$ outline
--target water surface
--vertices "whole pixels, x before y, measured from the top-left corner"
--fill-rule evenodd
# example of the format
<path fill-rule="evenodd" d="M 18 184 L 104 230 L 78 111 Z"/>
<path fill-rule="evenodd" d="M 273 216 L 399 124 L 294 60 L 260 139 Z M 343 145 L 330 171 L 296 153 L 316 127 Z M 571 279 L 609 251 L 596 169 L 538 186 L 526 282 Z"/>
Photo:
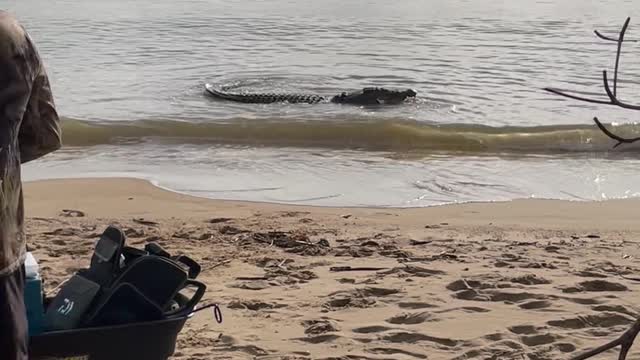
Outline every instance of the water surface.
<path fill-rule="evenodd" d="M 561 99 L 540 89 L 549 85 L 604 94 L 600 70 L 613 68 L 615 44 L 597 40 L 593 28 L 615 36 L 627 15 L 632 17 L 628 38 L 640 38 L 634 20 L 640 13 L 640 5 L 631 1 L 420 1 L 261 1 L 57 1 L 55 7 L 42 0 L 3 1 L 3 7 L 17 14 L 36 41 L 51 76 L 60 114 L 65 118 L 65 148 L 25 168 L 26 179 L 79 176 L 134 176 L 149 179 L 169 188 L 208 197 L 328 205 L 420 206 L 463 201 L 507 200 L 524 197 L 538 197 L 583 200 L 636 196 L 640 192 L 638 147 L 634 145 L 611 150 L 613 142 L 602 135 L 590 120 L 597 115 L 606 123 L 625 123 L 618 131 L 631 136 L 639 131 L 633 123 L 639 114 L 611 107 Z M 343 106 L 332 104 L 236 104 L 213 100 L 202 92 L 205 82 L 251 91 L 305 92 L 329 95 L 369 86 L 415 89 L 420 96 L 406 105 L 384 108 Z M 622 60 L 620 94 L 625 99 L 638 102 L 639 43 L 627 43 Z"/>

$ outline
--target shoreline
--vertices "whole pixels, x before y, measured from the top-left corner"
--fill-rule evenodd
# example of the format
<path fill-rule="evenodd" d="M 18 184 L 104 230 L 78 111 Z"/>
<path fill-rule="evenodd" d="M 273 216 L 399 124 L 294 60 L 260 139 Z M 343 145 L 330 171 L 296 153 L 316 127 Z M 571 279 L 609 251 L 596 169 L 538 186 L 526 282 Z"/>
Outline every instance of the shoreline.
<path fill-rule="evenodd" d="M 200 360 L 222 358 L 318 359 L 355 358 L 370 359 L 565 358 L 616 338 L 640 315 L 635 306 L 640 290 L 636 277 L 640 270 L 640 223 L 637 218 L 640 199 L 577 203 L 559 200 L 523 200 L 504 203 L 461 204 L 409 209 L 322 207 L 205 199 L 163 190 L 143 180 L 129 178 L 41 180 L 24 184 L 26 224 L 29 248 L 39 262 L 47 293 L 89 263 L 98 237 L 109 224 L 118 224 L 127 234 L 126 245 L 141 248 L 153 241 L 172 254 L 185 254 L 203 266 L 199 278 L 208 288 L 200 305 L 218 303 L 225 319 L 218 325 L 210 312 L 195 313 L 181 332 L 173 360 Z M 346 267 L 367 267 L 362 271 L 342 271 Z M 633 347 L 630 356 L 640 356 L 640 347 Z"/>
<path fill-rule="evenodd" d="M 492 225 L 501 226 L 512 225 L 531 226 L 522 222 L 536 220 L 536 226 L 558 228 L 570 226 L 606 230 L 640 230 L 640 224 L 628 208 L 640 207 L 640 198 L 593 201 L 582 201 L 547 199 L 526 199 L 486 202 L 471 202 L 413 207 L 329 206 L 291 204 L 259 201 L 212 199 L 176 191 L 157 185 L 152 181 L 136 178 L 111 177 L 107 178 L 92 178 L 88 177 L 29 181 L 24 182 L 26 217 L 36 214 L 52 214 L 56 203 L 73 203 L 80 207 L 86 206 L 87 201 L 79 200 L 70 200 L 69 195 L 71 190 L 85 200 L 90 196 L 95 196 L 87 202 L 92 203 L 97 199 L 106 202 L 106 208 L 118 208 L 116 201 L 120 201 L 124 210 L 123 215 L 133 213 L 152 213 L 145 201 L 156 203 L 171 201 L 175 203 L 183 210 L 193 207 L 193 211 L 204 216 L 209 211 L 217 212 L 222 208 L 237 210 L 253 208 L 262 211 L 286 211 L 288 208 L 320 214 L 343 214 L 350 211 L 352 215 L 367 216 L 386 213 L 410 216 L 428 216 L 441 219 L 452 218 L 459 222 L 475 225 Z M 30 193 L 37 193 L 37 200 L 46 204 L 38 204 Z M 111 209 L 100 215 L 114 215 Z M 166 209 L 159 213 L 172 216 Z M 143 201 L 135 201 L 135 196 L 142 197 Z M 603 220 L 595 225 L 594 220 Z"/>
<path fill-rule="evenodd" d="M 574 201 L 600 201 L 604 199 L 623 199 L 639 195 L 635 171 L 639 165 L 638 160 L 622 159 L 618 162 L 597 156 L 557 158 L 533 157 L 477 157 L 438 155 L 421 160 L 409 154 L 396 154 L 361 152 L 329 152 L 322 150 L 291 148 L 224 147 L 197 145 L 180 146 L 175 150 L 150 139 L 148 143 L 123 146 L 92 147 L 80 150 L 62 150 L 24 168 L 24 180 L 42 180 L 59 178 L 126 177 L 142 178 L 172 191 L 213 199 L 265 202 L 298 205 L 358 207 L 405 208 L 484 202 L 499 202 L 520 199 L 551 199 Z M 176 162 L 174 156 L 183 160 Z"/>

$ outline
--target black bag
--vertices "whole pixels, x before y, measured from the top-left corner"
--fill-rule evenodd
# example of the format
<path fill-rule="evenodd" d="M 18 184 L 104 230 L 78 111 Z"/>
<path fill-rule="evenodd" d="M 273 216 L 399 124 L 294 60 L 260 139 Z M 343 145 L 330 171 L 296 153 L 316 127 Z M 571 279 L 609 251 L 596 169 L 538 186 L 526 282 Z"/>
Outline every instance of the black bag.
<path fill-rule="evenodd" d="M 132 322 L 162 320 L 172 316 L 190 314 L 205 293 L 206 285 L 194 280 L 199 274 L 201 269 L 198 263 L 184 255 L 172 256 L 156 243 L 148 243 L 143 250 L 125 246 L 126 236 L 119 227 L 112 225 L 105 230 L 96 244 L 89 268 L 80 270 L 64 285 L 48 307 L 46 313 L 47 331 L 69 329 L 77 327 L 89 327 L 124 324 Z M 195 293 L 190 299 L 179 292 L 187 287 L 196 287 Z"/>
<path fill-rule="evenodd" d="M 150 321 L 155 321 L 163 319 L 163 310 L 134 286 L 128 283 L 122 283 L 117 285 L 114 289 L 106 293 L 104 298 L 97 306 L 93 313 L 89 314 L 85 324 L 86 327 L 90 327 L 111 326 L 132 323 Z"/>
<path fill-rule="evenodd" d="M 129 263 L 108 289 L 104 289 L 92 313 L 88 315 L 85 326 L 113 325 L 125 323 L 132 321 L 146 321 L 159 320 L 171 315 L 176 311 L 171 305 L 180 291 L 189 285 L 197 288 L 195 295 L 179 309 L 183 312 L 190 312 L 200 300 L 207 286 L 194 280 L 188 279 L 188 275 L 180 265 L 168 258 L 150 255 L 146 255 L 138 258 Z M 131 302 L 126 302 L 128 296 Z M 132 317 L 133 312 L 138 315 Z M 117 309 L 123 310 L 119 313 Z"/>
<path fill-rule="evenodd" d="M 146 244 L 144 250 L 140 250 L 132 247 L 124 246 L 122 253 L 124 259 L 125 267 L 136 259 L 142 256 L 149 255 L 153 255 L 170 259 L 182 266 L 188 271 L 188 277 L 191 279 L 196 279 L 202 269 L 199 264 L 187 256 L 185 255 L 172 256 L 162 248 L 159 244 L 151 242 L 151 243 Z"/>
<path fill-rule="evenodd" d="M 44 331 L 73 329 L 79 325 L 86 312 L 92 304 L 94 299 L 100 288 L 98 284 L 81 276 L 76 274 L 67 281 L 61 288 L 49 306 L 45 314 L 44 321 Z"/>
<path fill-rule="evenodd" d="M 210 305 L 195 309 L 206 290 L 206 285 L 194 279 L 200 274 L 200 265 L 185 255 L 172 256 L 157 244 L 149 243 L 143 250 L 125 246 L 126 236 L 117 226 L 109 226 L 99 239 L 89 268 L 80 270 L 65 284 L 54 298 L 45 298 L 45 306 L 52 311 L 59 309 L 67 310 L 64 299 L 73 298 L 85 305 L 79 307 L 74 303 L 72 320 L 52 319 L 54 331 L 48 330 L 30 338 L 29 353 L 34 359 L 56 357 L 87 357 L 91 360 L 130 360 L 139 359 L 162 360 L 169 358 L 174 352 L 178 334 L 192 313 L 217 305 Z M 190 296 L 185 294 L 190 287 L 196 291 Z"/>

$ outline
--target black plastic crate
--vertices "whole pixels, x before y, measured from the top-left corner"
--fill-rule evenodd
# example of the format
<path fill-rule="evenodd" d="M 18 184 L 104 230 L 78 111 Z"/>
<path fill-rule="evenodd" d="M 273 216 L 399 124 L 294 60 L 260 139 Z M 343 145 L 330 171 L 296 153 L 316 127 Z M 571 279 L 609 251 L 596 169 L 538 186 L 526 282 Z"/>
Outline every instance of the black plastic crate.
<path fill-rule="evenodd" d="M 97 360 L 167 360 L 175 351 L 177 338 L 189 318 L 196 312 L 211 306 L 204 306 L 196 311 L 196 306 L 202 298 L 206 290 L 206 285 L 195 280 L 200 271 L 200 266 L 196 262 L 184 255 L 172 257 L 159 246 L 150 243 L 145 246 L 145 250 L 124 247 L 125 234 L 119 228 L 111 226 L 104 232 L 110 235 L 100 239 L 98 246 L 110 243 L 103 241 L 116 239 L 116 254 L 113 258 L 114 263 L 99 263 L 100 266 L 113 266 L 106 282 L 110 284 L 105 288 L 104 298 L 91 299 L 96 309 L 96 313 L 90 312 L 78 316 L 88 316 L 84 327 L 82 321 L 53 327 L 58 329 L 79 326 L 75 329 L 50 331 L 31 336 L 29 346 L 30 359 L 54 359 L 65 358 Z M 49 308 L 61 292 L 55 297 L 43 297 L 43 310 Z M 154 286 L 154 279 L 160 277 L 168 287 Z M 121 251 L 127 263 L 125 270 L 120 269 Z M 75 289 L 71 288 L 71 297 L 75 296 Z M 154 308 L 151 315 L 146 314 L 150 308 Z M 82 303 L 85 299 L 80 295 L 78 299 Z M 133 289 L 133 291 L 118 291 L 123 289 Z M 147 297 L 158 293 L 162 296 Z M 63 292 L 62 298 L 66 301 L 66 296 Z M 186 288 L 192 290 L 183 292 Z M 90 275 L 97 274 L 84 272 Z"/>
<path fill-rule="evenodd" d="M 90 360 L 165 360 L 174 354 L 178 334 L 182 329 L 189 316 L 183 316 L 157 321 L 135 323 L 115 326 L 75 329 L 71 330 L 50 332 L 31 337 L 29 346 L 30 358 L 55 358 L 78 357 Z"/>

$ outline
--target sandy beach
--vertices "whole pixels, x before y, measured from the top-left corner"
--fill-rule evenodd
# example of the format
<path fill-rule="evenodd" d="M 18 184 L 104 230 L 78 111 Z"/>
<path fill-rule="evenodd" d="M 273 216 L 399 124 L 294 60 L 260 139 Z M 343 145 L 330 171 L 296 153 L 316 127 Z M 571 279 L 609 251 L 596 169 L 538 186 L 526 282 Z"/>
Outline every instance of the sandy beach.
<path fill-rule="evenodd" d="M 326 208 L 201 199 L 162 190 L 144 181 L 129 179 L 79 179 L 38 181 L 24 184 L 29 246 L 39 260 L 49 291 L 88 262 L 95 242 L 106 226 L 115 222 L 127 230 L 127 245 L 141 247 L 153 240 L 174 254 L 185 253 L 203 265 L 202 280 L 209 286 L 203 303 L 217 302 L 225 319 L 219 325 L 210 312 L 198 312 L 181 333 L 174 359 L 561 359 L 617 337 L 639 316 L 637 302 L 640 286 L 638 200 L 615 200 L 600 202 L 573 202 L 541 200 L 469 204 L 408 209 L 376 208 Z M 640 357 L 640 344 L 631 353 Z M 362 266 L 370 270 L 347 271 Z M 613 358 L 613 352 L 600 358 Z"/>

